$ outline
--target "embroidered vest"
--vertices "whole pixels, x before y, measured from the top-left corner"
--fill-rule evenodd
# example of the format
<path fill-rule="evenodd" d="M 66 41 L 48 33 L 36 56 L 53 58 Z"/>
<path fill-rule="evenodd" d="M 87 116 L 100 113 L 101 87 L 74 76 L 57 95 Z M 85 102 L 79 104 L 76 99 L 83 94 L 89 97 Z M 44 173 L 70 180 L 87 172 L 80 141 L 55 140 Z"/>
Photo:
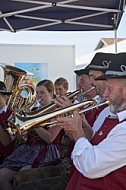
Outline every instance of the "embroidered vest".
<path fill-rule="evenodd" d="M 126 167 L 124 166 L 114 171 L 103 177 L 94 179 L 90 179 L 84 176 L 79 172 L 76 169 L 74 172 L 66 188 L 66 190 L 72 190 L 70 189 L 77 190 L 117 190 L 115 189 L 121 190 L 125 190 L 126 188 Z M 105 139 L 109 132 L 119 123 L 118 119 L 106 118 L 101 127 L 94 136 L 91 142 L 93 145 L 97 145 L 98 144 L 104 139 Z"/>

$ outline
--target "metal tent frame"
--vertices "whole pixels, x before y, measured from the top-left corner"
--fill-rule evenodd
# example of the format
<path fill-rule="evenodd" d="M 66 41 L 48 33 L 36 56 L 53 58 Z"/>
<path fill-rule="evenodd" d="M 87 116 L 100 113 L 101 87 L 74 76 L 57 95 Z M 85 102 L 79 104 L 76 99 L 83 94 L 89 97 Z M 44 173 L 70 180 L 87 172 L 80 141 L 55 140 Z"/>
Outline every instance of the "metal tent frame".
<path fill-rule="evenodd" d="M 81 31 L 92 31 L 115 30 L 115 45 L 117 42 L 117 29 L 121 20 L 124 10 L 125 4 L 125 0 L 106 0 L 104 1 L 98 0 L 45 0 L 4 0 L 0 0 L 0 31 L 8 31 L 12 32 L 27 31 Z"/>
<path fill-rule="evenodd" d="M 113 30 L 117 29 L 123 13 L 124 12 L 125 2 L 124 0 L 108 0 L 104 1 L 98 0 L 59 0 L 48 0 L 44 1 L 40 0 L 0 0 L 0 30 L 5 31 L 3 30 L 14 32 L 25 30 L 55 31 L 80 31 L 109 30 Z"/>

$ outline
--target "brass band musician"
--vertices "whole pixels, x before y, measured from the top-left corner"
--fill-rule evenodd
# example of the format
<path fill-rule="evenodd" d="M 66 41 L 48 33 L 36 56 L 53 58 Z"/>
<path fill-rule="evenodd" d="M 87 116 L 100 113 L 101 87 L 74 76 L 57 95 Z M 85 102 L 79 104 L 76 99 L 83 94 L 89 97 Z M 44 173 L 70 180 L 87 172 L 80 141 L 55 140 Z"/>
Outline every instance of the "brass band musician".
<path fill-rule="evenodd" d="M 7 91 L 6 87 L 3 81 L 0 81 L 0 152 L 1 158 L 0 162 L 1 162 L 8 156 L 12 153 L 15 147 L 15 142 L 14 137 L 7 133 L 7 132 L 3 126 L 3 122 L 7 120 L 10 120 L 12 117 L 12 109 L 11 109 L 8 107 L 7 107 L 6 103 L 8 99 L 8 97 L 13 93 L 8 91 Z"/>

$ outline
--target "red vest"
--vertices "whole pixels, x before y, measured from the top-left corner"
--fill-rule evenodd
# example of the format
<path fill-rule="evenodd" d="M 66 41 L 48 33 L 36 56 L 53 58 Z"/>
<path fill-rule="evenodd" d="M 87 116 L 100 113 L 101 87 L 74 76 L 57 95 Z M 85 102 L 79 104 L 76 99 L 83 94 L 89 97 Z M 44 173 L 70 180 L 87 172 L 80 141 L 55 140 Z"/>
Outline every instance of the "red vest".
<path fill-rule="evenodd" d="M 94 179 L 90 179 L 84 176 L 79 172 L 76 169 L 74 172 L 66 188 L 66 190 L 126 190 L 126 166 L 123 167 L 118 169 L 114 171 L 103 177 Z M 119 123 L 118 119 L 116 119 L 106 118 L 102 126 L 94 136 L 91 142 L 93 145 L 97 145 L 98 144 L 104 139 L 105 139 L 109 132 Z M 106 125 L 107 127 L 107 128 L 105 127 Z"/>
<path fill-rule="evenodd" d="M 97 118 L 103 109 L 107 107 L 108 105 L 109 104 L 105 104 L 97 108 L 95 108 L 85 113 L 85 117 L 90 125 L 93 126 L 94 123 Z M 66 156 L 71 157 L 71 153 L 74 147 L 74 143 L 75 145 L 74 141 L 71 141 L 69 145 L 68 151 L 68 155 Z M 70 179 L 76 169 L 74 165 L 72 164 L 70 171 L 70 177 L 69 175 Z"/>
<path fill-rule="evenodd" d="M 107 107 L 108 105 L 109 104 L 106 104 L 102 105 L 97 108 L 95 108 L 85 114 L 85 116 L 87 120 L 91 127 L 92 126 L 93 126 L 94 123 L 97 118 L 103 109 Z"/>
<path fill-rule="evenodd" d="M 12 141 L 9 145 L 5 146 L 2 145 L 0 141 L 0 152 L 4 158 L 5 158 L 10 155 L 13 151 L 15 147 L 15 141 L 16 140 Z M 12 110 L 9 108 L 7 108 L 7 111 L 0 114 L 0 125 L 1 125 L 3 121 L 8 119 L 12 113 Z"/>

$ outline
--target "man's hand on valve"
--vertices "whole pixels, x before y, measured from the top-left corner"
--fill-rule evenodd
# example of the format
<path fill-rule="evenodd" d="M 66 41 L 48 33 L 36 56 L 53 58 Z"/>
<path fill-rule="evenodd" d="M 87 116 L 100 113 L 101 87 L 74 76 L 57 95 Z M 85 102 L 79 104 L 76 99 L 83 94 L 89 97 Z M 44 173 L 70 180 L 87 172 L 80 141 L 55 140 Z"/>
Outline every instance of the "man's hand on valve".
<path fill-rule="evenodd" d="M 82 120 L 78 112 L 79 111 L 73 111 L 73 113 L 72 117 L 58 117 L 56 118 L 57 122 L 56 126 L 57 125 L 58 126 L 62 126 L 66 132 L 67 133 L 73 136 L 74 140 L 76 141 L 80 138 L 85 136 L 84 131 L 82 127 Z"/>

